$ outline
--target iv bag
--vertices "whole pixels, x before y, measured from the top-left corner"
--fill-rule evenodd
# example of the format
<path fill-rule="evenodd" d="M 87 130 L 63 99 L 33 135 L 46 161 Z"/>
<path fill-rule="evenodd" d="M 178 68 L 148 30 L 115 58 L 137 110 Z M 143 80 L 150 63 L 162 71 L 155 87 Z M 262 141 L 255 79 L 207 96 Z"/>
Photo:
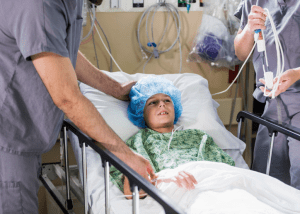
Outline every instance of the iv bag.
<path fill-rule="evenodd" d="M 240 25 L 240 21 L 233 15 L 235 11 L 241 0 L 210 0 L 204 2 L 204 10 L 202 18 L 202 24 L 199 26 L 197 34 L 194 40 L 191 52 L 189 54 L 187 61 L 195 61 L 199 63 L 204 62 L 208 63 L 212 66 L 225 67 L 233 69 L 235 65 L 242 63 L 235 54 L 234 45 L 234 40 Z"/>

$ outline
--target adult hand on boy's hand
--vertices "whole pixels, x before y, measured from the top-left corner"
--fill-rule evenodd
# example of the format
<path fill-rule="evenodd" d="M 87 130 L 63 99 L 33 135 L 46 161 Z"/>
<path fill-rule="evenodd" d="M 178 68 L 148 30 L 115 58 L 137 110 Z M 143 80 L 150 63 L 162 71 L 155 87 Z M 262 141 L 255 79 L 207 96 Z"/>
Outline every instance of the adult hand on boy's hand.
<path fill-rule="evenodd" d="M 127 177 L 125 177 L 124 180 L 124 194 L 127 199 L 132 199 L 132 193 L 130 189 L 130 185 L 129 181 Z M 144 190 L 140 190 L 139 193 L 139 198 L 143 198 L 147 196 L 146 192 Z"/>
<path fill-rule="evenodd" d="M 142 155 L 135 153 L 135 155 L 138 160 L 136 161 L 132 161 L 131 164 L 128 165 L 133 169 L 148 181 L 152 183 L 153 184 L 152 180 L 157 178 L 151 165 L 149 161 L 142 156 Z M 132 193 L 130 189 L 130 186 L 129 181 L 127 177 L 125 177 L 124 182 L 124 194 L 127 195 L 132 195 Z M 139 192 L 140 198 L 142 198 L 144 197 L 146 193 L 142 190 Z M 127 199 L 132 199 L 132 196 L 126 196 Z"/>
<path fill-rule="evenodd" d="M 156 176 L 152 167 L 149 161 L 146 159 L 141 155 L 137 153 L 134 153 L 135 155 L 134 159 L 131 160 L 130 163 L 127 162 L 128 165 L 143 177 L 148 181 L 151 183 L 151 180 L 156 178 Z"/>

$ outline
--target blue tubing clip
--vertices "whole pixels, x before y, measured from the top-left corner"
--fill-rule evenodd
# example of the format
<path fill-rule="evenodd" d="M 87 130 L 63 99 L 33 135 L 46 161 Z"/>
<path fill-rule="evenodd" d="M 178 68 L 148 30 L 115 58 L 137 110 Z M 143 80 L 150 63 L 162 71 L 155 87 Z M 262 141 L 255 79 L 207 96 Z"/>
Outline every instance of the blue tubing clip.
<path fill-rule="evenodd" d="M 154 43 L 148 42 L 147 45 L 148 47 L 152 47 L 153 45 L 154 48 L 157 47 L 156 43 L 152 42 Z"/>
<path fill-rule="evenodd" d="M 257 29 L 256 31 L 255 29 L 255 33 L 260 33 L 261 31 L 261 29 Z"/>
<path fill-rule="evenodd" d="M 189 13 L 191 5 L 189 4 L 187 4 L 187 13 Z"/>

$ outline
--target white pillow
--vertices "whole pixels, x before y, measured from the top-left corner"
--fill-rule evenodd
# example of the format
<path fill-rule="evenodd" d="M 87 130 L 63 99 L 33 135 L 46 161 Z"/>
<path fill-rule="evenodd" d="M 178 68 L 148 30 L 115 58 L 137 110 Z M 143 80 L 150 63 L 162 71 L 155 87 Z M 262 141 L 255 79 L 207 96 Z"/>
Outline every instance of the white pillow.
<path fill-rule="evenodd" d="M 198 129 L 206 131 L 222 149 L 239 149 L 242 153 L 245 148 L 245 144 L 226 130 L 217 113 L 218 103 L 212 99 L 211 95 L 208 88 L 208 81 L 199 75 L 188 73 L 182 74 L 164 74 L 160 76 L 172 81 L 177 88 L 182 92 L 182 102 L 183 112 L 176 125 L 176 126 L 183 125 L 185 129 Z M 87 85 L 80 83 L 80 88 L 82 92 L 95 106 L 109 126 L 110 126 L 121 139 L 125 141 L 139 131 L 139 128 L 132 124 L 127 115 L 127 107 L 129 102 L 118 100 L 99 91 Z M 112 78 L 121 83 L 133 80 L 139 81 L 138 80 L 148 75 L 154 75 L 152 74 L 143 74 L 139 73 L 131 75 L 123 72 L 111 72 L 102 71 Z"/>

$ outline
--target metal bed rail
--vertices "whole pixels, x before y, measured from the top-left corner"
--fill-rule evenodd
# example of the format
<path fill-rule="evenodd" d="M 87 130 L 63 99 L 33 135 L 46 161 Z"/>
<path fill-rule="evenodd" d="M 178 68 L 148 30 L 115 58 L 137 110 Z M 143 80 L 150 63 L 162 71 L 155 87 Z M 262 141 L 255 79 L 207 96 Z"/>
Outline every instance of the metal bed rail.
<path fill-rule="evenodd" d="M 282 133 L 288 136 L 300 141 L 300 132 L 298 132 L 292 129 L 265 118 L 263 118 L 252 113 L 246 111 L 242 111 L 240 112 L 239 112 L 236 119 L 238 123 L 238 131 L 237 136 L 240 140 L 241 138 L 241 131 L 242 123 L 246 117 L 246 119 L 248 119 L 252 120 L 252 121 L 265 126 L 268 128 L 269 134 L 271 138 L 270 146 L 269 151 L 267 162 L 266 174 L 268 174 L 269 175 L 273 149 L 274 141 L 275 136 L 277 136 L 278 132 Z"/>
<path fill-rule="evenodd" d="M 139 213 L 139 190 L 142 189 L 162 206 L 166 214 L 178 214 L 185 213 L 182 208 L 181 208 L 165 195 L 122 161 L 109 151 L 105 147 L 101 145 L 96 145 L 94 140 L 87 136 L 72 123 L 69 119 L 65 119 L 62 126 L 61 133 L 61 142 L 64 146 L 64 150 L 65 158 L 64 162 L 65 168 L 66 195 L 65 208 L 62 204 L 60 199 L 54 194 L 50 192 L 52 188 L 50 188 L 46 181 L 48 178 L 44 176 L 40 176 L 41 181 L 54 199 L 58 204 L 64 213 L 72 213 L 73 206 L 70 194 L 70 187 L 69 168 L 67 148 L 67 131 L 71 131 L 78 137 L 80 146 L 82 150 L 82 156 L 83 184 L 84 206 L 85 214 L 89 213 L 88 212 L 88 208 L 87 179 L 87 170 L 86 153 L 85 149 L 89 146 L 101 156 L 102 164 L 104 168 L 105 186 L 105 212 L 106 214 L 110 213 L 109 194 L 109 171 L 110 165 L 113 165 L 129 179 L 129 181 L 133 199 L 132 200 L 133 208 L 132 213 L 137 214 Z"/>

